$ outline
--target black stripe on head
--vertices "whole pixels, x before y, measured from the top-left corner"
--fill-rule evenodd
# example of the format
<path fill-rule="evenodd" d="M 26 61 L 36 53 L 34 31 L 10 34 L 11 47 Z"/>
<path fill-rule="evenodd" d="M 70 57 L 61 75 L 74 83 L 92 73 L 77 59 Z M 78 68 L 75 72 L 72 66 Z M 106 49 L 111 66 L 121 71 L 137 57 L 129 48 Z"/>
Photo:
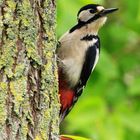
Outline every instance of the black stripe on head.
<path fill-rule="evenodd" d="M 71 33 L 76 30 L 79 29 L 84 26 L 91 23 L 101 17 L 103 17 L 99 14 L 96 15 L 92 18 L 89 20 L 85 22 L 81 21 L 78 21 L 78 24 L 71 28 L 69 32 L 70 33 Z"/>
<path fill-rule="evenodd" d="M 85 6 L 80 9 L 77 15 L 79 15 L 81 11 L 83 11 L 89 9 L 95 9 L 93 10 L 97 11 L 97 7 L 101 5 L 95 4 L 89 4 Z"/>
<path fill-rule="evenodd" d="M 90 34 L 92 35 L 87 35 L 80 39 L 84 41 L 90 41 L 94 39 L 92 38 L 97 39 L 98 39 L 98 36 L 96 35 Z"/>

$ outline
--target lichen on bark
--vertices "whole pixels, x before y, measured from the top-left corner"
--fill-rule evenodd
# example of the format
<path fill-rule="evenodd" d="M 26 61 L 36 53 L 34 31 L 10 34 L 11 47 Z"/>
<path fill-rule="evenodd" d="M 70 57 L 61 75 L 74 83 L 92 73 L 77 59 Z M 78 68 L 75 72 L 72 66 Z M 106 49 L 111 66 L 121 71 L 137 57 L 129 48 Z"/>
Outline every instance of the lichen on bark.
<path fill-rule="evenodd" d="M 55 1 L 51 0 L 19 0 L 15 1 L 11 0 L 0 0 L 0 139 L 17 140 L 57 140 L 59 132 L 59 110 L 60 106 L 57 91 L 58 87 L 57 82 L 57 70 L 55 54 L 56 41 L 55 30 L 56 23 L 55 22 Z"/>

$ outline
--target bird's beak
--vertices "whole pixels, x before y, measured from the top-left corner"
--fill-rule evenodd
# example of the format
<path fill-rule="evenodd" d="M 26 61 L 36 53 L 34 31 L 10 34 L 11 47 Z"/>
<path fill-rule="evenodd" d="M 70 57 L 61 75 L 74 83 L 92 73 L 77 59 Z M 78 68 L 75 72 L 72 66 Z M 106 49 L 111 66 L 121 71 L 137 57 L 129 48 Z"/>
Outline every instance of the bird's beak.
<path fill-rule="evenodd" d="M 109 9 L 105 9 L 100 12 L 99 11 L 100 16 L 106 16 L 106 15 L 116 11 L 119 9 L 117 8 L 107 8 Z"/>

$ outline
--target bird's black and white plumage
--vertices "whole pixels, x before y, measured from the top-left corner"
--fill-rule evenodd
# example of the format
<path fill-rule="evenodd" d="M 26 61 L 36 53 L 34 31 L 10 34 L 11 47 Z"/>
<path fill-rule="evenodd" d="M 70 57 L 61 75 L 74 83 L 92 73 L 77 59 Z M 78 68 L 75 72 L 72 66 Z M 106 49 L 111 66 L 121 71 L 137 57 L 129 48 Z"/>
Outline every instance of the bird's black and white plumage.
<path fill-rule="evenodd" d="M 77 16 L 78 20 L 78 23 L 62 36 L 59 41 L 59 46 L 57 50 L 58 63 L 59 75 L 59 90 L 61 106 L 61 110 L 60 113 L 61 119 L 63 119 L 73 106 L 82 92 L 83 88 L 86 84 L 92 71 L 93 71 L 98 61 L 100 52 L 100 40 L 98 36 L 98 32 L 101 26 L 105 23 L 107 18 L 106 16 L 107 14 L 117 10 L 117 9 L 113 8 L 109 9 L 106 9 L 102 6 L 94 4 L 90 4 L 85 6 L 80 9 Z"/>

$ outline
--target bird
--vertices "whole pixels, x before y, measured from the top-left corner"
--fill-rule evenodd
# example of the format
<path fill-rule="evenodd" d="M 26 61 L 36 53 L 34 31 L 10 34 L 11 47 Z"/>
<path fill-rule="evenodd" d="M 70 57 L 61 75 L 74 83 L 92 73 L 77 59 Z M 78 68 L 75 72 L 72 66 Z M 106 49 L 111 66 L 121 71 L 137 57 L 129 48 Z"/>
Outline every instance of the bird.
<path fill-rule="evenodd" d="M 61 108 L 60 109 L 60 122 L 62 122 L 67 114 L 69 113 L 79 98 L 82 93 L 85 86 L 99 59 L 100 51 L 100 39 L 98 35 L 98 32 L 100 28 L 104 25 L 107 19 L 107 15 L 114 12 L 118 10 L 118 8 L 105 8 L 101 5 L 97 4 L 89 4 L 84 6 L 78 11 L 77 18 L 77 24 L 72 27 L 72 28 L 62 35 L 58 41 L 56 52 L 57 57 L 58 73 L 59 92 Z"/>

